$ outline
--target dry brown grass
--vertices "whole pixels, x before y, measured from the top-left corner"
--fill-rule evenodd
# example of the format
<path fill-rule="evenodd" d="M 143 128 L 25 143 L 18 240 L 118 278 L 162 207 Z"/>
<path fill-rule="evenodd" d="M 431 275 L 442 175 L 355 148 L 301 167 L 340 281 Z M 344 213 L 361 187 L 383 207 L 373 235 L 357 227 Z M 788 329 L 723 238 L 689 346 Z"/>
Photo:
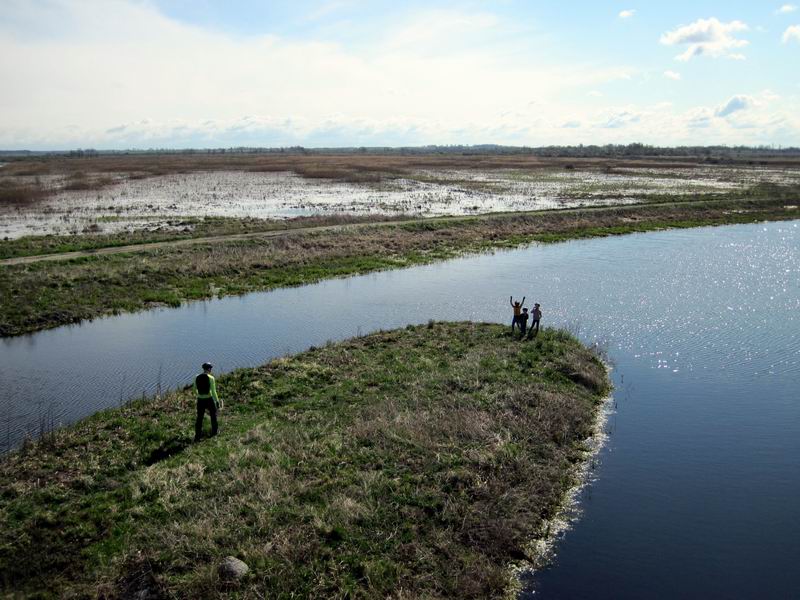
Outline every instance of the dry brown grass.
<path fill-rule="evenodd" d="M 629 167 L 654 168 L 689 168 L 708 165 L 701 159 L 644 158 L 557 158 L 522 155 L 450 155 L 317 154 L 229 154 L 213 154 L 115 155 L 92 157 L 54 157 L 12 161 L 3 169 L 2 176 L 8 178 L 27 176 L 59 175 L 71 179 L 83 174 L 95 186 L 106 185 L 112 181 L 108 175 L 137 179 L 169 174 L 214 171 L 289 172 L 315 180 L 321 178 L 356 183 L 374 183 L 386 178 L 399 177 L 420 169 L 472 169 L 485 170 L 504 169 L 527 170 L 547 169 L 596 170 L 610 171 L 616 168 Z M 770 158 L 759 163 L 776 168 L 787 167 L 800 168 L 800 159 L 786 158 Z M 752 161 L 742 160 L 730 160 L 727 165 L 747 166 Z M 96 188 L 72 187 L 67 189 L 92 189 Z"/>
<path fill-rule="evenodd" d="M 0 179 L 0 205 L 22 206 L 34 203 L 48 196 L 49 192 L 40 184 L 35 182 L 31 183 L 20 182 L 10 179 Z"/>
<path fill-rule="evenodd" d="M 221 171 L 236 170 L 272 172 L 293 172 L 312 178 L 339 178 L 358 173 L 402 174 L 412 169 L 491 169 L 564 168 L 569 163 L 578 168 L 595 168 L 607 166 L 693 166 L 697 161 L 680 161 L 595 159 L 566 159 L 529 156 L 473 155 L 398 155 L 308 154 L 213 154 L 169 155 L 121 155 L 84 158 L 54 157 L 46 159 L 14 161 L 4 167 L 4 174 L 11 176 L 51 175 L 62 174 L 69 176 L 77 172 L 94 173 L 124 173 L 133 178 L 199 171 Z"/>
<path fill-rule="evenodd" d="M 31 203 L 63 190 L 85 191 L 98 189 L 129 179 L 141 179 L 172 174 L 217 171 L 288 172 L 309 179 L 322 179 L 355 184 L 377 184 L 383 181 L 410 176 L 422 170 L 475 170 L 488 171 L 506 169 L 522 171 L 551 170 L 614 172 L 618 168 L 682 169 L 709 166 L 704 158 L 599 158 L 545 157 L 529 155 L 455 154 L 309 154 L 275 153 L 265 154 L 228 153 L 224 154 L 157 154 L 105 155 L 81 158 L 61 156 L 31 159 L 12 160 L 0 172 L 0 202 Z M 758 161 L 760 166 L 775 168 L 800 168 L 800 157 L 772 157 Z M 727 160 L 718 168 L 753 166 L 753 161 L 744 158 Z M 38 179 L 30 181 L 31 177 L 50 179 L 48 184 L 41 183 Z M 4 186 L 14 189 L 4 193 Z M 473 187 L 480 187 L 480 183 L 472 182 Z"/>

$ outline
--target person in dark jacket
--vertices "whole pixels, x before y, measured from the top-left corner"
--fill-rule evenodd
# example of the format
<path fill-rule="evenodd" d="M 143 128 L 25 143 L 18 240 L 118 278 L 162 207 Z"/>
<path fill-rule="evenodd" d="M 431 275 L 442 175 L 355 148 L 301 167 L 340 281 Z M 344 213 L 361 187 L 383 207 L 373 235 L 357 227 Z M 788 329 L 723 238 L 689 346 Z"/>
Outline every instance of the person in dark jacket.
<path fill-rule="evenodd" d="M 217 410 L 225 405 L 220 400 L 217 393 L 215 378 L 211 375 L 212 365 L 206 362 L 202 366 L 203 372 L 196 377 L 194 381 L 194 389 L 197 399 L 197 414 L 195 424 L 195 441 L 199 441 L 201 437 L 205 412 L 207 409 L 211 420 L 211 437 L 217 435 L 218 429 Z"/>
<path fill-rule="evenodd" d="M 523 339 L 525 337 L 527 329 L 527 323 L 529 316 L 527 308 L 523 308 L 522 313 L 517 319 L 517 323 L 519 327 L 520 331 L 520 339 Z"/>

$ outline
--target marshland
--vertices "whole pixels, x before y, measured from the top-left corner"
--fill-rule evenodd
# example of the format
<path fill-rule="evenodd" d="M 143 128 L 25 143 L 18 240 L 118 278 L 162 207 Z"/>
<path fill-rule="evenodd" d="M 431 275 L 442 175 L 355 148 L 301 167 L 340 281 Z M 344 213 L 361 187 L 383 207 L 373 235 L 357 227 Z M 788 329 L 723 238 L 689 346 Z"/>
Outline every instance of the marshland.
<path fill-rule="evenodd" d="M 0 285 L 6 301 L 0 311 L 0 335 L 15 335 L 102 316 L 201 299 L 313 282 L 327 278 L 424 263 L 465 254 L 524 244 L 677 227 L 793 218 L 797 212 L 800 170 L 790 159 L 758 166 L 745 163 L 711 167 L 700 161 L 549 159 L 533 156 L 422 156 L 300 155 L 286 157 L 266 155 L 156 156 L 24 159 L 9 163 L 0 173 L 0 184 L 6 195 L 0 218 L 8 237 L 0 243 L 1 266 L 8 274 Z M 70 260 L 36 262 L 39 255 Z M 43 235 L 21 235 L 34 230 Z"/>
<path fill-rule="evenodd" d="M 267 589 L 380 597 L 392 593 L 485 597 L 519 587 L 521 594 L 585 594 L 607 585 L 642 592 L 657 584 L 669 590 L 661 564 L 646 560 L 650 540 L 657 540 L 671 568 L 685 573 L 683 583 L 712 596 L 735 588 L 756 591 L 763 572 L 781 589 L 791 589 L 787 555 L 775 551 L 793 537 L 796 454 L 784 452 L 796 434 L 797 332 L 797 192 L 793 167 L 749 165 L 608 166 L 571 161 L 534 170 L 516 166 L 472 171 L 450 166 L 437 172 L 437 187 L 470 180 L 511 181 L 524 169 L 541 184 L 583 178 L 582 191 L 555 191 L 558 207 L 471 214 L 452 204 L 452 214 L 320 210 L 306 217 L 182 214 L 173 228 L 157 214 L 151 226 L 132 219 L 125 228 L 11 238 L 3 242 L 3 334 L 0 375 L 8 385 L 1 436 L 13 451 L 3 466 L 8 539 L 3 560 L 24 551 L 45 566 L 35 573 L 24 564 L 6 569 L 5 589 L 56 595 L 56 590 L 124 596 L 144 590 L 165 596 L 253 595 Z M 549 470 L 547 499 L 527 489 L 538 480 L 510 465 L 548 469 L 518 406 L 505 404 L 518 385 L 551 386 L 557 383 L 592 398 L 559 454 L 563 471 Z M 380 429 L 389 455 L 398 501 L 390 505 L 403 522 L 423 528 L 412 548 L 397 529 L 399 547 L 376 546 L 370 535 L 393 527 L 369 497 L 387 497 L 381 480 L 348 458 L 349 472 L 325 459 L 330 448 L 351 452 L 335 440 L 359 441 L 350 424 L 377 423 L 379 407 L 394 426 Z M 605 374 L 590 352 L 569 345 L 596 366 L 594 384 L 578 378 L 582 368 L 550 364 L 574 339 L 566 333 L 548 329 L 538 343 L 520 342 L 508 337 L 507 291 L 544 303 L 546 324 L 570 330 L 610 363 L 614 389 L 607 422 L 597 421 Z M 190 401 L 183 387 L 211 347 L 219 359 L 220 387 L 229 403 L 221 438 L 195 446 L 188 443 Z M 494 472 L 455 487 L 440 471 L 444 450 L 491 453 Z M 490 438 L 433 427 L 474 406 L 420 402 L 421 396 L 483 402 Z M 98 181 L 96 190 L 43 190 L 24 210 L 74 194 L 104 194 L 130 183 L 213 177 L 208 169 L 192 173 L 152 173 L 124 182 Z M 237 509 L 215 526 L 190 528 L 187 502 L 201 498 Z M 262 175 L 294 180 L 296 186 L 349 186 L 373 190 L 387 182 L 304 177 L 290 169 Z M 395 391 L 404 372 L 397 352 L 424 356 L 409 405 Z M 217 565 L 228 554 L 249 562 L 252 576 L 234 589 L 218 578 Z M 706 552 L 722 552 L 727 562 L 754 561 L 734 577 L 706 577 L 694 569 L 722 573 L 703 558 Z M 425 504 L 434 497 L 479 501 L 490 482 L 504 514 L 492 518 L 485 505 Z M 331 380 L 318 366 L 350 356 L 349 372 L 367 374 Z M 472 512 L 488 518 L 455 531 L 449 516 Z M 744 545 L 714 543 L 746 535 L 764 550 L 756 561 Z M 595 457 L 587 437 L 597 422 L 607 442 Z M 301 559 L 322 576 L 287 577 Z M 675 187 L 646 188 L 647 169 Z M 439 579 L 429 577 L 413 556 L 429 557 Z M 754 481 L 773 490 L 761 499 L 747 496 Z M 638 188 L 614 174 L 636 168 Z M 220 182 L 251 174 L 220 168 Z M 496 328 L 440 321 L 504 322 Z M 406 458 L 419 479 L 406 480 L 402 470 Z M 277 494 L 274 486 L 288 477 L 296 483 Z M 707 479 L 726 495 L 708 497 Z M 481 472 L 454 455 L 466 474 Z M 536 564 L 534 576 L 510 573 Z M 586 483 L 569 505 L 567 491 Z M 71 458 L 89 449 L 87 464 Z M 536 427 L 552 423 L 536 412 Z M 272 508 L 255 511 L 256 500 Z"/>
<path fill-rule="evenodd" d="M 332 0 L 5 0 L 0 15 L 0 599 L 140 600 L 371 599 L 633 600 L 794 598 L 800 587 L 800 99 L 797 74 L 800 4 L 677 0 L 669 3 L 411 2 Z"/>
<path fill-rule="evenodd" d="M 763 184 L 792 186 L 800 183 L 800 161 L 766 161 L 758 167 L 746 161 L 720 166 L 692 160 L 553 159 L 519 156 L 349 156 L 319 154 L 278 157 L 270 155 L 111 156 L 107 157 L 27 159 L 11 163 L 0 173 L 0 237 L 14 239 L 28 235 L 103 234 L 162 231 L 181 232 L 195 228 L 198 217 L 285 219 L 301 216 L 442 216 L 637 203 L 666 197 L 746 191 Z"/>

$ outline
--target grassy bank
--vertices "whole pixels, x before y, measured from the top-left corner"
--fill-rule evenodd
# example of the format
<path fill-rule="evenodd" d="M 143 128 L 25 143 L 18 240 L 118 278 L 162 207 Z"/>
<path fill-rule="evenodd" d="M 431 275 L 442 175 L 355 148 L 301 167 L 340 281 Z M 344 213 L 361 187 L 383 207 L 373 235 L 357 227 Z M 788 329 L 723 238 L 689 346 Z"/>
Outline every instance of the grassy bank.
<path fill-rule="evenodd" d="M 529 559 L 530 545 L 574 481 L 576 463 L 582 460 L 600 401 L 609 390 L 605 370 L 594 354 L 564 332 L 544 329 L 535 341 L 522 343 L 510 337 L 505 326 L 467 323 L 434 323 L 354 339 L 223 376 L 218 383 L 226 403 L 219 437 L 191 445 L 192 397 L 184 391 L 102 413 L 10 456 L 0 463 L 0 568 L 4 591 L 47 597 L 131 597 L 146 588 L 165 598 L 234 597 L 337 597 L 342 598 L 499 597 L 509 588 L 509 565 Z M 216 573 L 221 558 L 233 554 L 248 563 L 252 571 L 240 585 L 227 588 Z"/>
<path fill-rule="evenodd" d="M 107 248 L 194 239 L 199 238 L 269 232 L 278 230 L 297 229 L 400 220 L 408 217 L 377 215 L 326 215 L 274 220 L 209 216 L 203 217 L 190 217 L 172 220 L 168 227 L 151 230 L 140 230 L 101 234 L 77 235 L 40 235 L 0 241 L 0 260 L 12 258 L 95 250 Z"/>
<path fill-rule="evenodd" d="M 93 251 L 140 245 L 144 250 L 148 244 L 159 244 L 207 238 L 219 238 L 271 232 L 368 223 L 425 221 L 433 223 L 443 220 L 451 224 L 454 219 L 471 217 L 416 217 L 408 215 L 354 215 L 342 214 L 295 217 L 288 219 L 264 219 L 223 217 L 215 216 L 174 218 L 156 229 L 143 229 L 110 233 L 69 234 L 24 236 L 16 239 L 0 240 L 0 260 Z M 642 195 L 639 204 L 675 205 L 686 202 L 719 202 L 762 199 L 790 195 L 791 188 L 762 184 L 743 191 L 732 192 L 677 194 L 652 193 Z M 619 205 L 618 196 L 608 197 L 608 205 Z M 595 203 L 599 196 L 595 192 L 591 198 Z M 463 182 L 464 187 L 470 182 Z"/>
<path fill-rule="evenodd" d="M 209 240 L 190 245 L 158 248 L 112 255 L 90 256 L 63 262 L 50 262 L 0 267 L 0 336 L 17 335 L 105 315 L 140 310 L 156 306 L 178 306 L 184 301 L 299 285 L 329 278 L 428 263 L 469 253 L 514 247 L 533 242 L 551 242 L 671 228 L 800 218 L 800 194 L 793 188 L 772 190 L 769 194 L 700 201 L 665 202 L 637 205 L 439 219 L 314 231 L 299 230 L 285 235 L 225 242 Z"/>

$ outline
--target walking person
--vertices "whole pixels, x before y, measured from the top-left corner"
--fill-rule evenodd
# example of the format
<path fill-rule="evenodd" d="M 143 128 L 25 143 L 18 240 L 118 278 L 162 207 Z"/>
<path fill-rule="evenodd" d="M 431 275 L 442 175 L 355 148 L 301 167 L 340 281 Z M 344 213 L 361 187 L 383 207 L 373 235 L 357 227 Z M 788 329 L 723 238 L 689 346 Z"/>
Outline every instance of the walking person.
<path fill-rule="evenodd" d="M 532 319 L 527 338 L 529 339 L 538 335 L 542 313 L 541 308 L 539 303 L 535 303 L 531 316 Z"/>
<path fill-rule="evenodd" d="M 519 323 L 519 318 L 521 314 L 521 311 L 525 301 L 524 295 L 521 302 L 513 302 L 513 296 L 510 296 L 510 303 L 512 307 L 513 311 L 513 317 L 511 327 L 512 334 L 514 333 L 514 329 Z"/>
<path fill-rule="evenodd" d="M 225 405 L 218 398 L 215 379 L 211 372 L 213 365 L 207 362 L 202 365 L 203 372 L 196 377 L 194 381 L 194 389 L 197 399 L 197 414 L 195 424 L 195 442 L 199 441 L 201 437 L 205 412 L 207 410 L 209 414 L 211 422 L 211 437 L 217 435 L 218 429 L 217 410 Z"/>

